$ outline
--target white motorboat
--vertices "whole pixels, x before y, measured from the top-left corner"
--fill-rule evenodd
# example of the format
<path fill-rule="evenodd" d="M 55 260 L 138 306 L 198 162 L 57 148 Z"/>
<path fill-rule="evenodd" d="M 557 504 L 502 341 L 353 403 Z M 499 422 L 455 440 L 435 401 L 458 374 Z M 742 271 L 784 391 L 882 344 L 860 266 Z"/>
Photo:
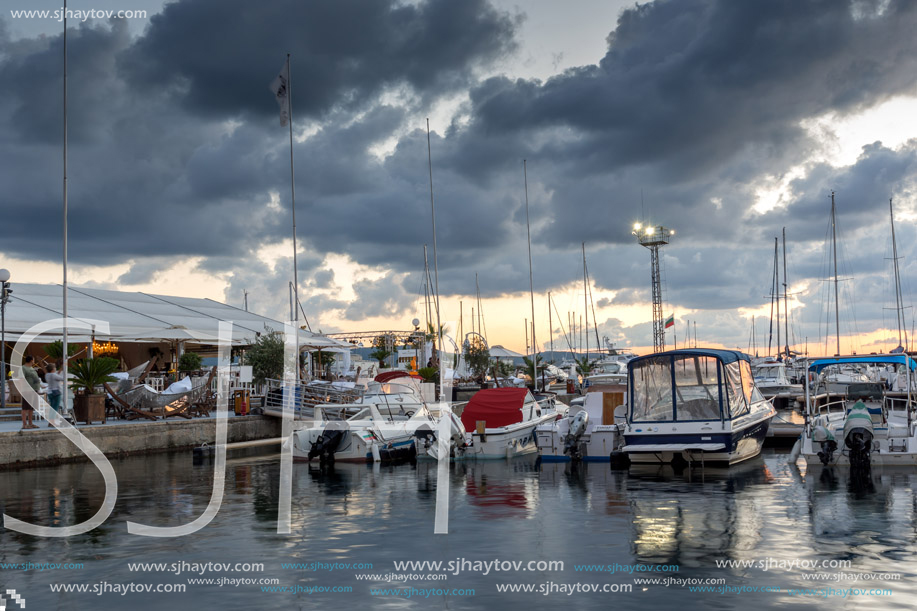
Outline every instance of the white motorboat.
<path fill-rule="evenodd" d="M 826 392 L 816 394 L 806 390 L 806 427 L 791 456 L 795 458 L 801 456 L 809 465 L 849 465 L 855 467 L 867 467 L 872 464 L 889 465 L 917 465 L 917 399 L 910 389 L 915 370 L 915 361 L 907 354 L 890 354 L 840 357 L 819 359 L 811 362 L 807 370 L 820 378 L 830 379 L 830 369 L 864 370 L 867 365 L 894 365 L 898 377 L 905 380 L 902 391 L 889 390 L 883 382 L 852 382 L 845 385 L 842 393 L 832 392 L 830 384 Z"/>
<path fill-rule="evenodd" d="M 669 351 L 633 359 L 628 364 L 629 382 L 624 431 L 625 444 L 622 450 L 631 462 L 666 463 L 671 462 L 735 464 L 759 454 L 771 420 L 775 415 L 775 409 L 761 394 L 755 385 L 748 356 L 738 351 L 694 348 Z"/>
<path fill-rule="evenodd" d="M 752 366 L 755 384 L 763 396 L 770 401 L 776 409 L 794 409 L 799 398 L 803 396 L 803 389 L 801 384 L 792 384 L 788 377 L 786 363 L 774 360 L 760 363 Z"/>
<path fill-rule="evenodd" d="M 472 397 L 462 412 L 461 421 L 466 431 L 466 443 L 464 447 L 455 447 L 454 458 L 458 460 L 481 459 L 506 459 L 537 452 L 535 428 L 558 417 L 556 411 L 539 403 L 527 388 L 495 388 L 481 390 Z"/>
<path fill-rule="evenodd" d="M 616 360 L 604 360 L 595 364 L 583 383 L 584 390 L 595 385 L 626 385 L 627 381 L 627 370 L 626 361 Z"/>
<path fill-rule="evenodd" d="M 609 461 L 612 452 L 618 451 L 623 445 L 623 427 L 614 422 L 613 410 L 626 401 L 626 392 L 614 393 L 592 392 L 586 394 L 584 406 L 571 406 L 563 416 L 553 421 L 538 426 L 536 432 L 539 451 L 543 461 L 550 462 L 571 461 Z"/>
<path fill-rule="evenodd" d="M 316 406 L 314 410 L 315 419 L 311 426 L 294 432 L 292 438 L 294 459 L 311 461 L 316 458 L 323 462 L 345 461 L 350 462 L 381 462 L 412 459 L 416 457 L 418 439 L 435 438 L 437 421 L 423 403 L 406 405 L 366 402 L 362 404 L 324 406 Z M 336 417 L 341 411 L 346 412 L 357 408 L 357 413 L 345 419 L 331 419 L 326 417 L 325 409 L 334 410 Z"/>

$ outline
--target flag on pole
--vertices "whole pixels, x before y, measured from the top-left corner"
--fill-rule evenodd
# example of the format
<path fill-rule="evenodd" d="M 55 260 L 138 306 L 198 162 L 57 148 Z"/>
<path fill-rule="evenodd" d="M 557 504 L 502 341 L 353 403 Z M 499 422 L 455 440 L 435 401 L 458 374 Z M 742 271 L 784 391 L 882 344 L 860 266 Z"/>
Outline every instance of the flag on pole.
<path fill-rule="evenodd" d="M 674 326 L 675 322 L 674 318 L 674 314 L 672 314 L 665 320 L 664 327 L 666 330 L 670 327 Z"/>
<path fill-rule="evenodd" d="M 271 91 L 273 92 L 280 107 L 280 122 L 281 126 L 286 126 L 289 120 L 290 114 L 289 77 L 289 58 L 288 58 L 278 75 L 273 81 L 270 86 Z"/>

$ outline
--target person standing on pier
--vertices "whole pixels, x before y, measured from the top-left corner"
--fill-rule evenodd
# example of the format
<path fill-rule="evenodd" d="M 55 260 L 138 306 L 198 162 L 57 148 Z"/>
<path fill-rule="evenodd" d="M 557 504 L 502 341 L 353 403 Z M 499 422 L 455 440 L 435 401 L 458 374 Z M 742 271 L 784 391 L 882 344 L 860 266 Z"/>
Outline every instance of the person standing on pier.
<path fill-rule="evenodd" d="M 62 394 L 63 382 L 63 376 L 57 370 L 55 365 L 52 363 L 47 366 L 47 372 L 45 375 L 45 380 L 47 384 L 48 402 L 51 408 L 56 411 L 60 411 L 60 406 Z M 49 418 L 48 427 L 52 426 Z"/>
<path fill-rule="evenodd" d="M 22 369 L 23 375 L 26 381 L 36 394 L 39 393 L 41 381 L 37 373 L 33 367 L 34 358 L 30 355 L 25 357 Z M 34 407 L 26 396 L 26 393 L 22 393 L 22 408 L 21 412 L 22 422 L 22 429 L 35 429 L 40 428 L 33 424 L 33 415 Z"/>

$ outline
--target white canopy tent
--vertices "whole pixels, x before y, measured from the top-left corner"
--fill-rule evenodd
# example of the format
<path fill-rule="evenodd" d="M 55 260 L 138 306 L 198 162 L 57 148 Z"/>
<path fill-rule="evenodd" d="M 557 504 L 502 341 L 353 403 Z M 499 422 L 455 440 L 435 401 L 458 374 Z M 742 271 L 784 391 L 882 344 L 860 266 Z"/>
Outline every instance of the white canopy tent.
<path fill-rule="evenodd" d="M 489 352 L 491 357 L 495 358 L 504 359 L 517 358 L 521 358 L 525 355 L 506 349 L 501 345 L 497 345 L 490 347 Z"/>
<path fill-rule="evenodd" d="M 254 344 L 260 334 L 273 331 L 283 332 L 285 323 L 209 299 L 190 298 L 68 286 L 68 311 L 70 318 L 85 321 L 90 325 L 109 324 L 109 335 L 103 335 L 100 329 L 92 334 L 98 339 L 113 341 L 183 341 L 200 344 L 216 344 L 220 321 L 233 322 L 232 344 L 241 346 Z M 6 307 L 5 325 L 7 342 L 13 343 L 36 325 L 63 316 L 62 285 L 12 283 L 13 293 Z M 351 349 L 351 344 L 304 330 L 299 330 L 300 349 Z M 86 329 L 70 329 L 68 341 L 72 343 L 86 343 L 89 339 Z M 61 339 L 61 330 L 41 334 L 33 342 L 48 343 Z"/>

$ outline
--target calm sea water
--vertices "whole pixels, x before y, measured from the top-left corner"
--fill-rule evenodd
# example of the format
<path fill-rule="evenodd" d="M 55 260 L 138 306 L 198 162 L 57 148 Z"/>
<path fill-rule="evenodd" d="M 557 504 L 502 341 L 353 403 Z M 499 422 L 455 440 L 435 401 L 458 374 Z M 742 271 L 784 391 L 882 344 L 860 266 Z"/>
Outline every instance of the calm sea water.
<path fill-rule="evenodd" d="M 612 471 L 607 464 L 542 464 L 534 458 L 505 462 L 451 464 L 449 535 L 433 535 L 437 482 L 435 463 L 383 467 L 340 465 L 330 471 L 303 464 L 294 465 L 292 535 L 277 535 L 279 461 L 272 457 L 229 458 L 225 495 L 219 515 L 199 533 L 179 538 L 151 538 L 127 534 L 126 521 L 171 527 L 194 520 L 208 504 L 213 477 L 212 464 L 194 465 L 189 453 L 113 460 L 119 483 L 118 505 L 105 525 L 85 535 L 47 540 L 0 529 L 0 590 L 15 589 L 32 609 L 241 609 L 541 609 L 758 608 L 914 609 L 917 541 L 917 471 L 876 470 L 866 477 L 854 477 L 847 471 L 800 470 L 787 464 L 786 454 L 772 452 L 736 468 L 674 471 L 669 467 Z M 0 473 L 3 513 L 43 525 L 70 525 L 92 516 L 102 501 L 102 478 L 91 464 Z M 395 569 L 400 561 L 453 561 L 460 570 Z M 192 583 L 188 579 L 276 579 L 276 584 Z M 186 586 L 185 592 L 119 592 L 129 586 Z M 226 570 L 206 563 L 261 563 L 264 570 Z M 82 564 L 82 568 L 9 568 L 16 563 Z M 85 585 L 89 592 L 53 592 L 59 584 Z M 503 570 L 478 563 L 521 562 L 520 570 Z M 163 563 L 159 569 L 131 570 L 131 563 Z M 499 592 L 505 586 L 534 586 L 534 592 Z M 527 569 L 529 561 L 563 562 L 553 566 Z M 753 566 L 717 566 L 724 561 L 747 562 Z M 632 591 L 583 592 L 590 587 Z M 635 579 L 659 579 L 657 584 L 635 583 Z M 891 596 L 868 593 L 875 588 L 890 591 Z M 637 567 L 595 570 L 597 565 Z M 264 591 L 282 586 L 296 591 Z"/>

